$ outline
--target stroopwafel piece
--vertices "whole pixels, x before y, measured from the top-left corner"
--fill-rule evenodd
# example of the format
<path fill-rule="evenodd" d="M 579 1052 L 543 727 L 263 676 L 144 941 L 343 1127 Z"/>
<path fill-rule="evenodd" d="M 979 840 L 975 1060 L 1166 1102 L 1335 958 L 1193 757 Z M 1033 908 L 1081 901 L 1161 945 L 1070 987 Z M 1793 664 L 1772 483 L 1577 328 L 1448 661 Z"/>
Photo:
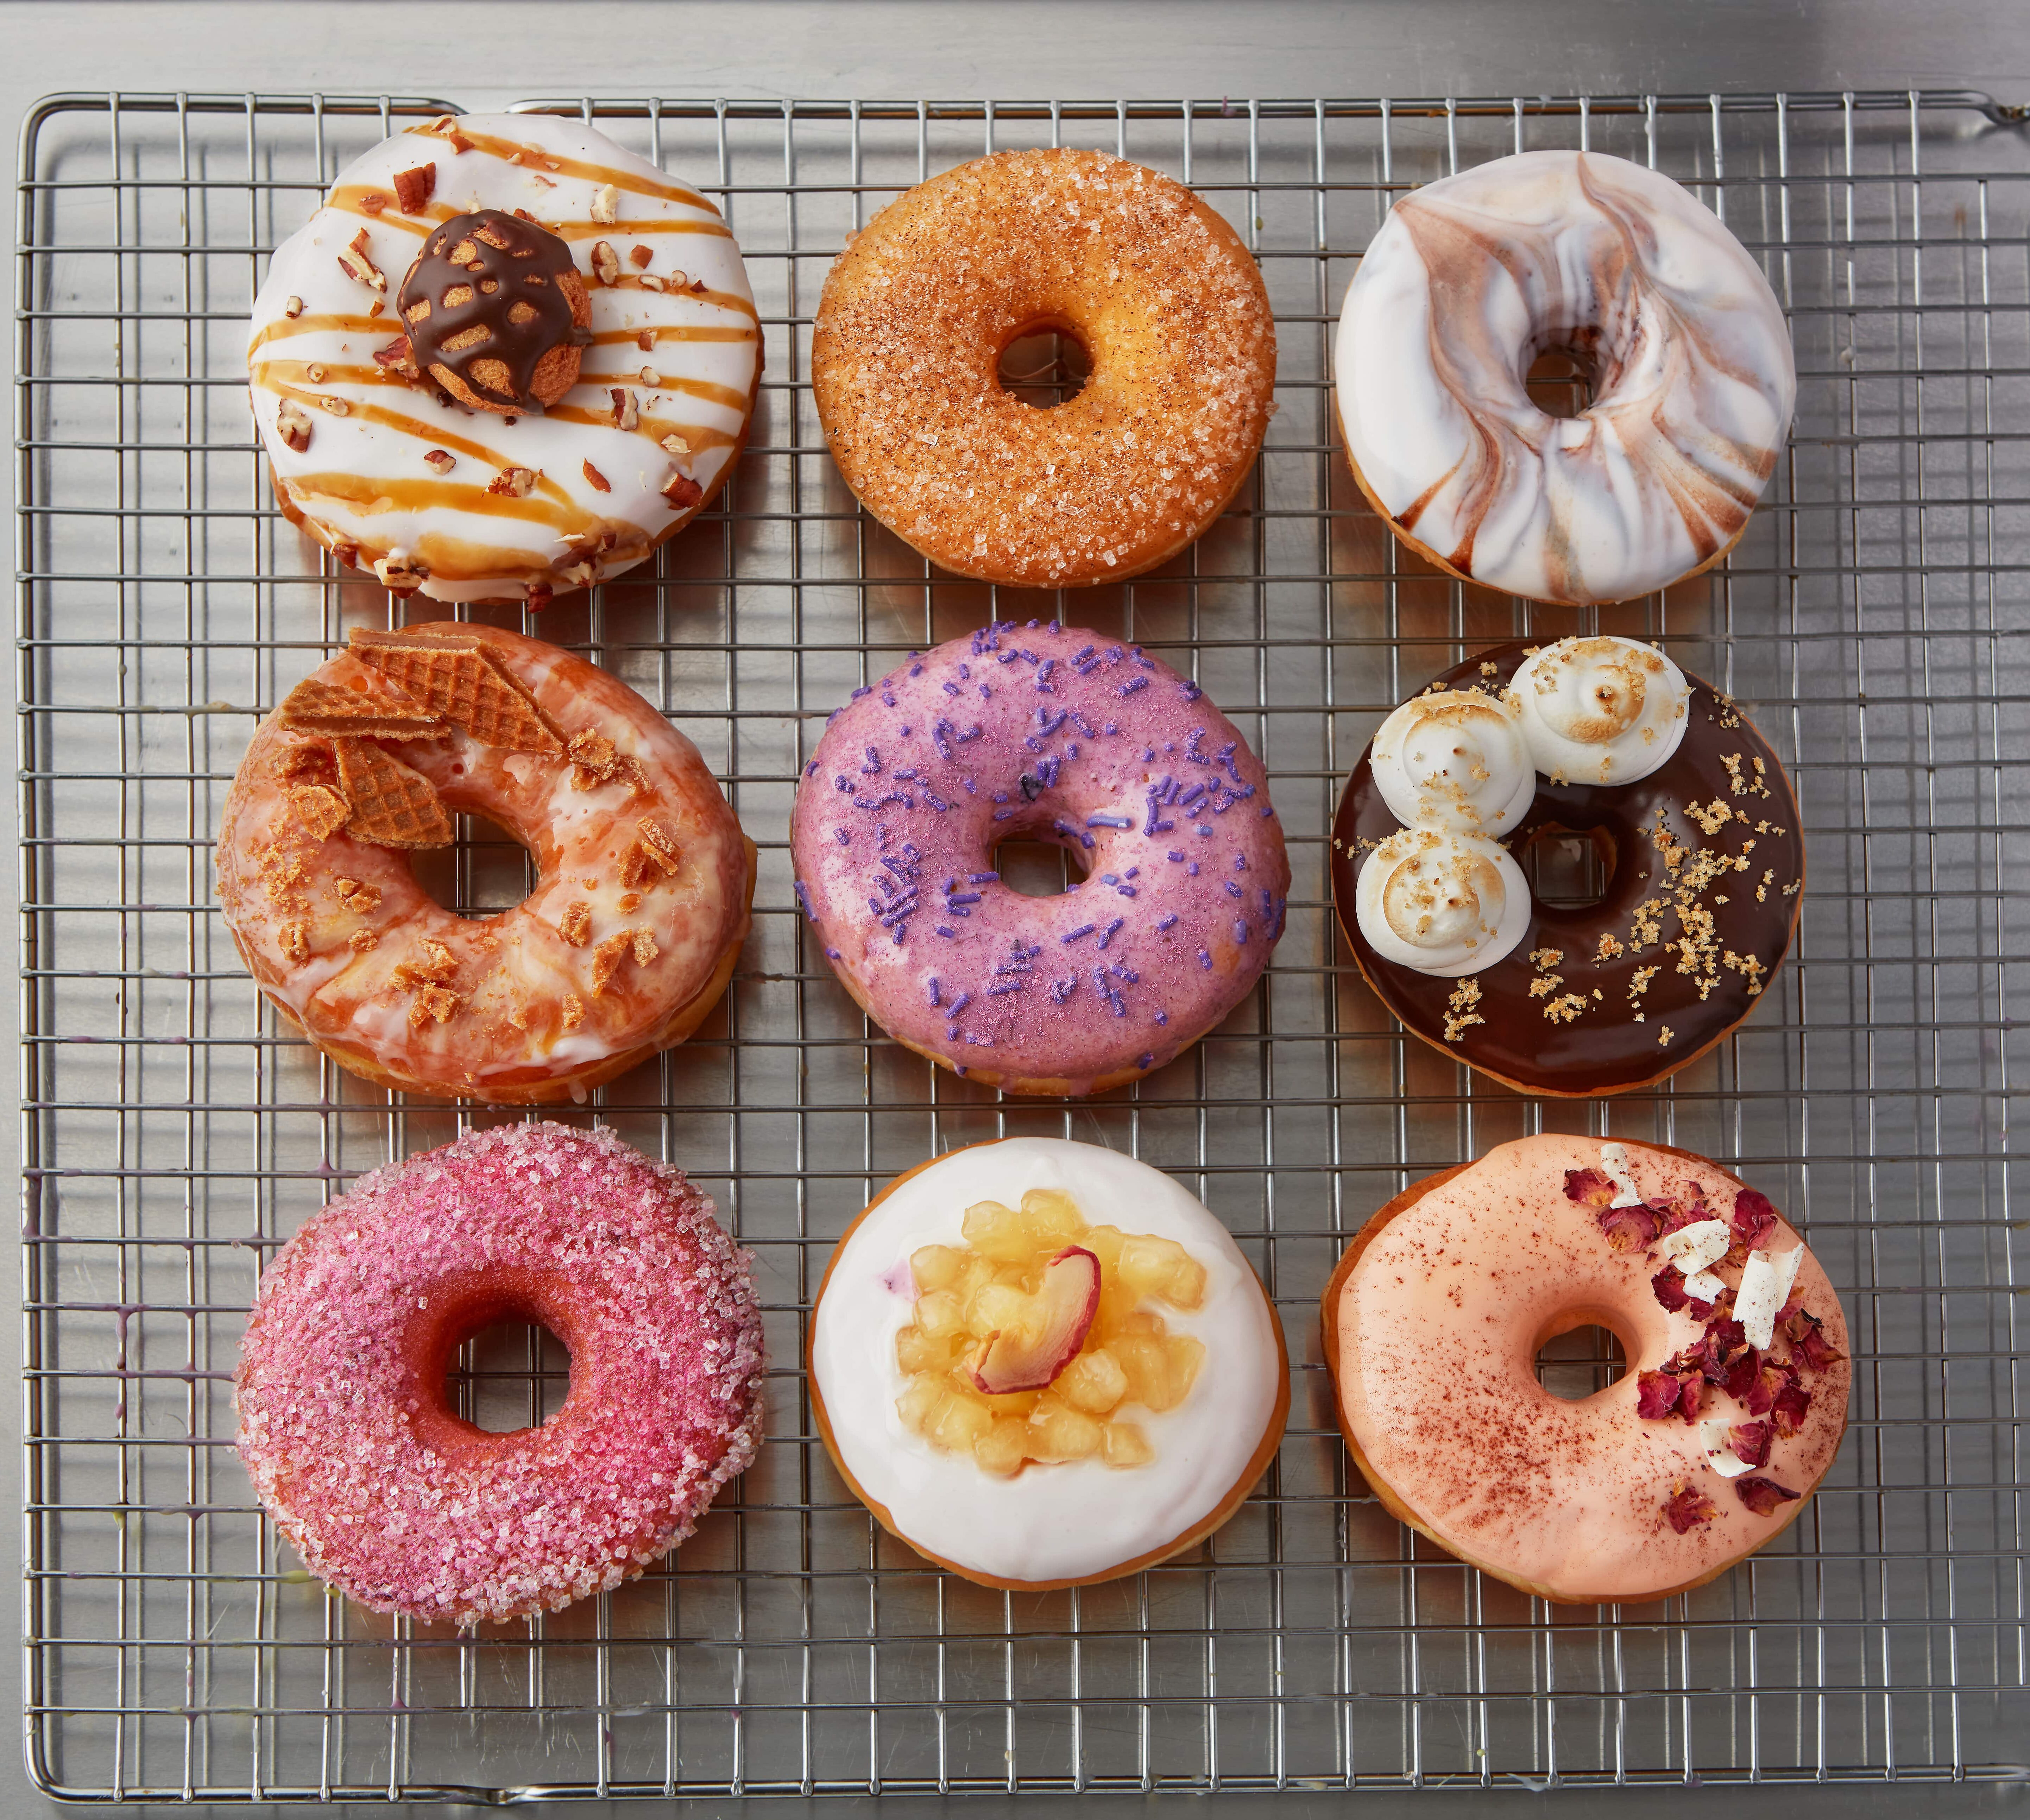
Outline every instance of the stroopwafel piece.
<path fill-rule="evenodd" d="M 440 717 L 426 707 L 399 700 L 385 693 L 370 693 L 311 678 L 299 682 L 281 705 L 281 724 L 301 733 L 331 737 L 346 735 L 401 739 L 426 736 L 439 727 Z"/>
<path fill-rule="evenodd" d="M 563 750 L 563 740 L 525 693 L 479 643 L 355 630 L 351 638 L 351 653 L 379 672 L 394 687 L 429 712 L 452 722 L 481 744 L 516 750 L 553 754 Z"/>
<path fill-rule="evenodd" d="M 351 807 L 347 829 L 355 838 L 381 846 L 400 847 L 433 847 L 451 843 L 452 826 L 435 789 L 428 779 L 377 746 L 358 738 L 340 736 L 334 740 L 342 792 Z"/>

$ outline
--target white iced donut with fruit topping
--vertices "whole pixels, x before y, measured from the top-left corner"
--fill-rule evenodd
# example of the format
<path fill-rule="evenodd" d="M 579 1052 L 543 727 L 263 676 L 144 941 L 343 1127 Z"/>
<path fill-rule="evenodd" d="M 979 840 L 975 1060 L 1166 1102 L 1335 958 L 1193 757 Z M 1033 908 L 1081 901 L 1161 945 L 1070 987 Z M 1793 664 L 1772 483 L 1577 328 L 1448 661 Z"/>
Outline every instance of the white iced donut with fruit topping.
<path fill-rule="evenodd" d="M 254 305 L 248 352 L 252 407 L 282 511 L 346 562 L 374 571 L 391 590 L 448 601 L 512 600 L 534 605 L 633 567 L 705 507 L 729 475 L 745 439 L 760 377 L 762 342 L 740 251 L 717 209 L 705 196 L 578 121 L 534 115 L 447 116 L 398 132 L 346 168 L 310 221 L 277 248 Z"/>
<path fill-rule="evenodd" d="M 1546 150 L 1500 158 L 1427 184 L 1398 200 L 1362 259 L 1344 306 L 1336 348 L 1337 402 L 1355 477 L 1400 538 L 1453 575 L 1527 597 L 1575 604 L 1612 602 L 1652 592 L 1719 560 L 1740 536 L 1786 443 L 1796 389 L 1794 357 L 1783 311 L 1757 264 L 1712 212 L 1671 179 L 1630 162 L 1591 152 Z M 1553 419 L 1530 398 L 1526 378 L 1538 353 L 1567 349 L 1592 367 L 1594 402 L 1575 418 Z"/>
<path fill-rule="evenodd" d="M 1280 1442 L 1289 1403 L 1287 1362 L 1280 1323 L 1259 1280 L 1223 1226 L 1194 1197 L 1163 1173 L 1112 1151 L 1061 1140 L 1015 1138 L 976 1144 L 931 1160 L 890 1183 L 835 1247 L 812 1314 L 808 1360 L 813 1411 L 834 1465 L 883 1526 L 920 1554 L 969 1580 L 1002 1588 L 1039 1589 L 1106 1580 L 1162 1562 L 1225 1522 L 1261 1476 Z"/>

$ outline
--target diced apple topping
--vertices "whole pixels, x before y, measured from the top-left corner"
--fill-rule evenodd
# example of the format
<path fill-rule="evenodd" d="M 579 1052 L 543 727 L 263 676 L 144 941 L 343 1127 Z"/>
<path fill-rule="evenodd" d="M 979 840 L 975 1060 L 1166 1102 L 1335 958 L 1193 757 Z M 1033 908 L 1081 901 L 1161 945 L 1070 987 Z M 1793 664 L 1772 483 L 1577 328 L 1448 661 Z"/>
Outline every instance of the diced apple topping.
<path fill-rule="evenodd" d="M 1155 1454 L 1143 1427 L 1121 1416 L 1133 1405 L 1156 1413 L 1177 1407 L 1190 1392 L 1206 1358 L 1202 1342 L 1169 1331 L 1156 1304 L 1192 1311 L 1204 1301 L 1206 1267 L 1173 1240 L 1087 1225 L 1075 1200 L 1060 1189 L 1032 1189 L 1015 1208 L 985 1200 L 965 1210 L 963 1245 L 924 1245 L 909 1260 L 918 1294 L 913 1322 L 897 1334 L 897 1363 L 909 1382 L 896 1406 L 905 1427 L 943 1451 L 970 1453 L 981 1470 L 1006 1478 L 1035 1464 L 1096 1458 L 1121 1469 L 1147 1464 Z"/>

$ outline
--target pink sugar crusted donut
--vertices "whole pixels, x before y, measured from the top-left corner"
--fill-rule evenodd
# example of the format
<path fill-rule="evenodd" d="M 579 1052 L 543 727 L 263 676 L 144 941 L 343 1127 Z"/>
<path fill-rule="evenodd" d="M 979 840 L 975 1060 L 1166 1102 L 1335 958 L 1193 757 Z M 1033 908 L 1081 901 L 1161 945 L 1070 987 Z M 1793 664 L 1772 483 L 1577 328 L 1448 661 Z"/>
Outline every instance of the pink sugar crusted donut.
<path fill-rule="evenodd" d="M 556 1609 L 633 1576 L 689 1535 L 719 1489 L 755 1457 L 762 1416 L 763 1338 L 747 1259 L 716 1222 L 713 1203 L 675 1169 L 649 1161 L 609 1132 L 537 1123 L 494 1128 L 372 1174 L 303 1225 L 263 1273 L 235 1373 L 240 1453 L 262 1502 L 314 1572 L 366 1607 L 467 1626 Z M 459 1344 L 496 1320 L 540 1322 L 569 1348 L 571 1383 L 564 1405 L 539 1427 L 492 1434 L 462 1420 L 446 1405 L 444 1374 Z"/>
<path fill-rule="evenodd" d="M 1087 631 L 1036 622 L 998 622 L 910 661 L 835 713 L 800 783 L 791 826 L 797 893 L 843 984 L 896 1040 L 965 1076 L 1022 1095 L 1082 1095 L 1121 1085 L 1162 1066 L 1220 1023 L 1259 978 L 1284 925 L 1290 867 L 1261 762 L 1196 684 L 1134 647 Z M 1050 841 L 1079 854 L 1090 875 L 1061 896 L 1030 899 L 1002 884 L 993 854 L 1010 839 Z"/>

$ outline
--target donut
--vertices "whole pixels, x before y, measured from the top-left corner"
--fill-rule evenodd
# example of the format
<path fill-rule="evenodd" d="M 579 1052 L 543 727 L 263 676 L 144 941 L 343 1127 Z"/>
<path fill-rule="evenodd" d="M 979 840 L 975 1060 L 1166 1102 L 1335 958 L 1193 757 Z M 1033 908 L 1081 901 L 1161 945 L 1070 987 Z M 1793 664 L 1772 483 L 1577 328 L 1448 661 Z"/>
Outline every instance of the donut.
<path fill-rule="evenodd" d="M 1793 352 L 1782 310 L 1757 265 L 1718 218 L 1668 177 L 1594 151 L 1544 151 L 1502 158 L 1427 184 L 1398 199 L 1363 256 L 1345 299 L 1336 343 L 1336 401 L 1344 442 L 1358 484 L 1399 538 L 1448 574 L 1530 598 L 1572 604 L 1608 603 L 1653 591 L 1719 561 L 1738 539 L 1786 443 L 1797 387 Z M 1591 369 L 1594 402 L 1575 418 L 1552 419 L 1530 399 L 1525 381 L 1534 359 L 1548 349 L 1567 349 Z"/>
<path fill-rule="evenodd" d="M 675 1169 L 648 1160 L 610 1133 L 540 1123 L 496 1127 L 369 1174 L 302 1226 L 262 1275 L 234 1377 L 239 1452 L 263 1506 L 313 1572 L 369 1610 L 467 1626 L 554 1610 L 633 1577 L 690 1535 L 719 1490 L 753 1460 L 760 1442 L 765 1358 L 749 1260 L 717 1223 L 713 1203 Z M 570 1350 L 571 1386 L 563 1405 L 538 1427 L 489 1433 L 457 1416 L 448 1403 L 444 1375 L 464 1340 L 504 1319 L 541 1324 Z"/>
<path fill-rule="evenodd" d="M 868 1016 L 905 1046 L 981 1083 L 1021 1095 L 1083 1095 L 1115 1087 L 1162 1066 L 1225 1019 L 1259 978 L 1283 929 L 1291 873 L 1262 765 L 1198 686 L 1136 647 L 1060 623 L 997 622 L 910 660 L 834 713 L 800 780 L 790 827 L 796 893 L 838 978 Z M 1000 842 L 1033 839 L 1061 845 L 1090 870 L 1085 880 L 1054 899 L 1027 898 L 1001 882 L 995 857 Z"/>
<path fill-rule="evenodd" d="M 399 132 L 347 166 L 309 221 L 277 248 L 255 301 L 247 350 L 253 410 L 281 511 L 348 565 L 370 570 L 396 594 L 545 606 L 556 592 L 590 585 L 635 566 L 704 508 L 731 474 L 746 436 L 762 367 L 759 322 L 739 250 L 716 208 L 704 196 L 578 121 L 519 114 L 446 117 Z"/>
<path fill-rule="evenodd" d="M 227 925 L 255 981 L 272 1004 L 335 1063 L 377 1085 L 430 1096 L 521 1105 L 574 1099 L 690 1035 L 722 995 L 748 929 L 755 855 L 699 753 L 643 698 L 615 677 L 552 646 L 488 627 L 442 623 L 352 634 L 351 646 L 299 684 L 258 728 L 226 796 L 217 850 L 217 891 Z M 528 848 L 540 876 L 526 901 L 498 914 L 465 918 L 434 903 L 414 875 L 411 853 L 452 841 L 452 811 L 488 817 Z"/>
<path fill-rule="evenodd" d="M 1796 1520 L 1835 1457 L 1845 1430 L 1852 1365 L 1844 1314 L 1823 1268 L 1766 1197 L 1705 1158 L 1668 1147 L 1547 1134 L 1500 1144 L 1475 1163 L 1431 1175 L 1389 1200 L 1350 1245 L 1322 1297 L 1323 1339 L 1341 1430 L 1359 1470 L 1389 1511 L 1459 1559 L 1537 1597 L 1579 1604 L 1654 1601 L 1703 1585 L 1766 1544 Z M 1626 1355 L 1627 1374 L 1592 1397 L 1566 1401 L 1539 1384 L 1532 1364 L 1545 1340 L 1590 1324 L 1610 1328 Z"/>
<path fill-rule="evenodd" d="M 1088 1584 L 1136 1572 L 1180 1554 L 1226 1521 L 1263 1475 L 1279 1446 L 1288 1409 L 1288 1368 L 1281 1324 L 1259 1280 L 1223 1226 L 1195 1198 L 1162 1171 L 1099 1147 L 1053 1139 L 1009 1138 L 951 1151 L 899 1176 L 856 1219 L 834 1249 L 812 1314 L 807 1360 L 812 1412 L 835 1468 L 883 1527 L 928 1559 L 980 1585 L 1026 1591 Z"/>
<path fill-rule="evenodd" d="M 1655 1084 L 1712 1048 L 1750 1013 L 1783 961 L 1796 929 L 1805 863 L 1798 807 L 1781 761 L 1734 702 L 1649 646 L 1606 636 L 1496 647 L 1452 668 L 1391 715 L 1348 778 L 1335 822 L 1331 859 L 1335 906 L 1359 970 L 1406 1030 L 1519 1092 L 1571 1096 L 1612 1094 Z M 1597 903 L 1551 903 L 1534 896 L 1516 858 L 1535 841 L 1588 840 L 1608 875 Z"/>
<path fill-rule="evenodd" d="M 1248 475 L 1272 413 L 1277 348 L 1271 310 L 1255 259 L 1214 210 L 1162 173 L 1100 152 L 1058 148 L 995 154 L 911 188 L 850 240 L 827 274 L 812 333 L 812 376 L 820 424 L 846 485 L 877 519 L 930 560 L 955 574 L 1009 586 L 1056 588 L 1121 580 L 1157 566 L 1197 539 Z M 1039 409 L 1002 389 L 998 363 L 1011 342 L 1047 328 L 1073 336 L 1087 352 L 1091 375 L 1076 397 Z"/>

